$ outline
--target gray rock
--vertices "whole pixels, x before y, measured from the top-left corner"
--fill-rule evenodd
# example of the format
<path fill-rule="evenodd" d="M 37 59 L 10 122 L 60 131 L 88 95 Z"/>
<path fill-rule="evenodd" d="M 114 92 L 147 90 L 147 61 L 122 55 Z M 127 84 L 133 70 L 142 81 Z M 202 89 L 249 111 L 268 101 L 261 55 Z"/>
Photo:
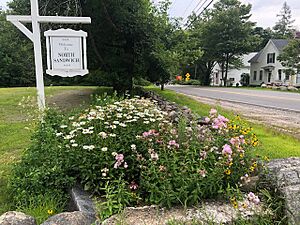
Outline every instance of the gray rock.
<path fill-rule="evenodd" d="M 91 225 L 95 220 L 89 214 L 82 212 L 77 211 L 75 212 L 68 212 L 55 215 L 51 217 L 43 223 L 40 225 Z"/>
<path fill-rule="evenodd" d="M 283 196 L 285 200 L 286 208 L 286 213 L 288 217 L 289 223 L 295 225 L 300 225 L 300 158 L 288 158 L 286 159 L 280 159 L 272 160 L 268 165 L 269 173 L 267 177 L 274 186 L 279 189 Z"/>
<path fill-rule="evenodd" d="M 36 225 L 35 219 L 34 218 L 23 213 L 14 211 L 4 213 L 1 217 L 0 215 L 0 225 Z"/>
<path fill-rule="evenodd" d="M 262 84 L 261 87 L 263 88 L 267 88 L 267 85 L 266 84 Z"/>
<path fill-rule="evenodd" d="M 278 90 L 280 88 L 276 86 L 272 86 L 273 91 L 274 90 Z"/>
<path fill-rule="evenodd" d="M 72 201 L 74 205 L 76 210 L 89 214 L 92 217 L 96 219 L 96 212 L 94 203 L 90 197 L 87 192 L 86 192 L 81 188 L 77 186 L 78 187 L 73 187 L 71 190 L 71 195 Z"/>
<path fill-rule="evenodd" d="M 292 185 L 294 186 L 289 186 L 285 188 L 284 187 L 283 193 L 285 197 L 286 205 L 287 215 L 289 219 L 290 224 L 300 225 L 300 185 Z"/>
<path fill-rule="evenodd" d="M 285 91 L 289 89 L 285 86 L 280 86 L 280 90 Z"/>
<path fill-rule="evenodd" d="M 298 88 L 292 86 L 288 86 L 287 89 L 287 90 L 292 91 L 298 91 Z"/>

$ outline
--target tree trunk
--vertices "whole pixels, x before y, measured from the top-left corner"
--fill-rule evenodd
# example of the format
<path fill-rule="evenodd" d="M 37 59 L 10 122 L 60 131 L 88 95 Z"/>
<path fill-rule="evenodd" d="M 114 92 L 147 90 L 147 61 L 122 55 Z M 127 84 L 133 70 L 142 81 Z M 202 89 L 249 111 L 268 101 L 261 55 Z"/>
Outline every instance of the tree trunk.
<path fill-rule="evenodd" d="M 222 78 L 221 87 L 223 82 L 224 87 L 226 85 L 224 73 L 224 65 L 225 67 L 224 63 L 225 65 L 224 61 L 222 61 L 221 66 L 221 73 L 222 71 L 221 76 Z"/>
<path fill-rule="evenodd" d="M 227 85 L 227 80 L 228 74 L 229 60 L 229 56 L 227 53 L 226 58 L 226 62 L 225 71 L 224 84 L 225 88 Z"/>
<path fill-rule="evenodd" d="M 164 83 L 161 83 L 161 91 L 165 90 L 164 89 Z"/>

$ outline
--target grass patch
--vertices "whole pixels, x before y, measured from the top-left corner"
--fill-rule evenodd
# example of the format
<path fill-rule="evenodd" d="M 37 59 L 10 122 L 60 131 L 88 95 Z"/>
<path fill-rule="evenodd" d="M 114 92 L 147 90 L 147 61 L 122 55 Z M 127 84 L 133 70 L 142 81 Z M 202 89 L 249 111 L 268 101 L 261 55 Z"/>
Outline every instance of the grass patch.
<path fill-rule="evenodd" d="M 280 132 L 267 128 L 262 125 L 255 124 L 249 123 L 250 126 L 254 128 L 254 131 L 257 135 L 260 143 L 255 152 L 255 154 L 258 154 L 262 156 L 267 156 L 272 159 L 279 158 L 296 157 L 300 157 L 300 141 L 288 135 L 281 134 Z M 177 93 L 171 90 L 166 90 L 162 91 L 157 88 L 153 87 L 147 87 L 146 89 L 150 91 L 154 91 L 158 94 L 170 101 L 178 104 L 182 106 L 186 106 L 190 108 L 193 112 L 201 116 L 207 116 L 212 106 L 202 103 L 185 95 Z M 225 110 L 218 106 L 216 106 L 219 112 L 230 119 L 233 119 L 235 115 L 232 111 Z"/>
<path fill-rule="evenodd" d="M 32 134 L 32 130 L 34 129 L 34 121 L 32 121 L 32 117 L 28 117 L 29 114 L 34 115 L 36 108 L 35 109 L 36 103 L 31 101 L 32 107 L 29 105 L 25 105 L 25 107 L 20 106 L 19 103 L 26 98 L 35 100 L 36 89 L 32 87 L 28 88 L 0 88 L 0 152 L 1 156 L 0 161 L 0 214 L 11 209 L 12 206 L 10 202 L 10 198 L 7 192 L 7 179 L 10 173 L 11 165 L 19 159 L 24 149 L 28 147 L 30 143 L 30 138 Z M 69 90 L 92 90 L 100 94 L 104 89 L 98 89 L 95 87 L 46 87 L 45 92 L 47 97 L 53 96 Z"/>

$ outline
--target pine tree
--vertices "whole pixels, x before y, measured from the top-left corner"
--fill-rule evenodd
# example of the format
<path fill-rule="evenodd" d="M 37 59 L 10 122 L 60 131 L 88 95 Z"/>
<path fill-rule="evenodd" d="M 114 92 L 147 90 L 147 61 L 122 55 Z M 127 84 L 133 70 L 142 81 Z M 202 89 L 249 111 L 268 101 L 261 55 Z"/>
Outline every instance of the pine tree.
<path fill-rule="evenodd" d="M 292 38 L 294 34 L 294 30 L 292 24 L 293 24 L 295 20 L 292 20 L 291 10 L 289 6 L 288 7 L 287 2 L 284 2 L 283 6 L 280 12 L 281 13 L 276 16 L 279 17 L 279 20 L 273 28 L 278 38 Z"/>

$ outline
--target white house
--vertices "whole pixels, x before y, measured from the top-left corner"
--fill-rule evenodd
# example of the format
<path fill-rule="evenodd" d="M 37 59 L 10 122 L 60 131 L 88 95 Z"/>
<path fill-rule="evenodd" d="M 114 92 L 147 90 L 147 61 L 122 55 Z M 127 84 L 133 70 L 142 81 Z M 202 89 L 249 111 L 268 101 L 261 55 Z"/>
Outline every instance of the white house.
<path fill-rule="evenodd" d="M 227 78 L 227 84 L 235 86 L 237 84 L 241 85 L 241 81 L 243 73 L 244 74 L 249 74 L 250 76 L 250 64 L 248 61 L 252 58 L 258 53 L 254 52 L 252 53 L 246 54 L 241 57 L 242 65 L 241 67 L 237 69 L 233 68 L 229 68 Z M 222 68 L 217 64 L 216 64 L 213 70 L 212 74 L 212 78 L 211 85 L 214 86 L 219 86 L 223 84 L 222 79 Z"/>
<path fill-rule="evenodd" d="M 285 68 L 277 59 L 277 58 L 283 49 L 288 43 L 288 40 L 282 39 L 271 39 L 261 51 L 257 53 L 254 57 L 249 60 L 250 65 L 251 63 L 250 74 L 250 85 L 257 86 L 263 84 L 261 83 L 269 84 L 292 85 L 300 85 L 300 74 L 291 76 L 285 74 Z"/>

